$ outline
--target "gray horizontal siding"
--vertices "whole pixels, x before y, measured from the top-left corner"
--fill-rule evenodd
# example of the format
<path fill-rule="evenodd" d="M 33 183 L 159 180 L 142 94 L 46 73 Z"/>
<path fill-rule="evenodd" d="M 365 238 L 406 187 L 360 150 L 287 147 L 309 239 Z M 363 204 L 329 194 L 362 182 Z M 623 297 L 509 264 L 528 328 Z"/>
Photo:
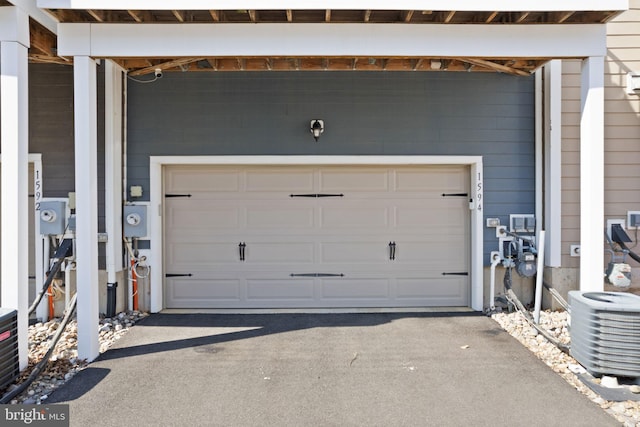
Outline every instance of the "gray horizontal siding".
<path fill-rule="evenodd" d="M 29 64 L 29 153 L 42 153 L 43 197 L 67 197 L 69 192 L 75 191 L 74 154 L 73 71 L 73 67 L 53 64 Z M 98 188 L 99 230 L 104 232 L 104 82 L 104 72 L 98 66 Z M 100 245 L 99 267 L 104 269 L 104 247 Z"/>
<path fill-rule="evenodd" d="M 152 84 L 139 84 L 129 80 L 128 99 L 128 184 L 143 185 L 146 199 L 149 193 L 149 155 L 367 155 L 481 155 L 485 160 L 485 215 L 496 217 L 507 223 L 509 213 L 533 213 L 535 184 L 534 171 L 534 79 L 487 73 L 395 73 L 321 72 L 285 73 L 166 73 L 162 79 Z M 325 119 L 326 129 L 319 142 L 314 142 L 308 130 L 309 122 L 313 118 Z M 497 246 L 494 229 L 484 229 L 486 254 Z"/>

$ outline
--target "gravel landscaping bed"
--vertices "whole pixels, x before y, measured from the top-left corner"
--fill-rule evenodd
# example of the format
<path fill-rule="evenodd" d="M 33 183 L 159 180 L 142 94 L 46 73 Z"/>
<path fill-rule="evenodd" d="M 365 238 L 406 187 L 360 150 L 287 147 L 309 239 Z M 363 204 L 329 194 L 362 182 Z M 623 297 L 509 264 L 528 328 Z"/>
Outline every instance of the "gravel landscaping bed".
<path fill-rule="evenodd" d="M 72 319 L 61 336 L 45 369 L 24 392 L 12 399 L 10 403 L 35 404 L 44 403 L 51 393 L 70 379 L 79 371 L 86 367 L 87 363 L 77 358 L 77 321 Z M 35 324 L 29 327 L 29 360 L 28 367 L 20 376 L 17 383 L 2 391 L 1 396 L 16 387 L 28 376 L 32 369 L 42 358 L 48 350 L 50 341 L 59 327 L 61 319 L 57 318 L 48 322 Z M 99 323 L 99 331 L 100 353 L 104 352 L 118 339 L 122 336 L 138 321 L 149 314 L 143 312 L 133 311 L 134 312 L 121 313 L 112 318 L 102 318 Z"/>
<path fill-rule="evenodd" d="M 625 401 L 621 402 L 607 401 L 584 384 L 574 372 L 581 369 L 577 361 L 557 348 L 531 327 L 520 312 L 511 313 L 496 313 L 491 316 L 502 328 L 519 341 L 552 369 L 578 390 L 584 394 L 596 404 L 619 421 L 626 427 L 640 427 L 640 401 Z M 540 326 L 547 330 L 562 343 L 569 344 L 570 340 L 566 312 L 556 312 L 542 311 L 540 318 Z"/>

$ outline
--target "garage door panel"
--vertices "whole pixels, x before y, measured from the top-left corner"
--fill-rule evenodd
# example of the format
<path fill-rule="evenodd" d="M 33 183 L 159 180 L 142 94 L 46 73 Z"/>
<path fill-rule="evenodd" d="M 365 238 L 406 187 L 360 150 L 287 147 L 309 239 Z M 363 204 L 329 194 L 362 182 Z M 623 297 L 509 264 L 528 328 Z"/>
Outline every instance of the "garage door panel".
<path fill-rule="evenodd" d="M 353 167 L 208 167 L 227 181 L 220 191 L 204 191 L 205 185 L 198 183 L 194 186 L 203 191 L 195 192 L 187 185 L 188 178 L 172 177 L 172 183 L 180 192 L 193 197 L 165 198 L 165 273 L 193 274 L 189 277 L 168 277 L 165 285 L 166 306 L 173 308 L 206 307 L 217 308 L 354 307 L 468 306 L 470 293 L 468 276 L 443 276 L 443 272 L 466 274 L 469 270 L 469 213 L 467 197 L 442 197 L 443 192 L 466 193 L 469 179 L 467 167 Z M 289 197 L 292 195 L 343 194 L 343 197 Z M 199 168 L 190 178 L 199 180 L 206 169 Z M 180 175 L 190 168 L 184 167 L 172 170 L 168 174 Z M 244 261 L 240 261 L 240 242 L 246 243 Z M 395 259 L 391 260 L 389 242 L 395 242 Z M 237 181 L 227 179 L 229 174 L 235 174 Z"/>
<path fill-rule="evenodd" d="M 397 299 L 406 299 L 410 300 L 417 299 L 428 299 L 439 300 L 453 305 L 457 301 L 468 298 L 468 287 L 466 283 L 466 279 L 462 277 L 449 277 L 445 278 L 438 278 L 434 279 L 424 278 L 397 278 L 396 295 Z"/>
<path fill-rule="evenodd" d="M 304 207 L 271 207 L 251 206 L 246 208 L 246 225 L 248 228 L 263 229 L 278 229 L 278 230 L 290 228 L 310 228 L 314 226 L 314 217 L 315 211 L 312 206 Z"/>
<path fill-rule="evenodd" d="M 292 170 L 288 168 L 269 168 L 267 169 L 260 169 L 246 172 L 246 191 L 251 192 L 281 192 L 285 193 L 290 192 L 309 192 L 313 191 L 314 183 L 314 175 L 312 170 Z"/>
<path fill-rule="evenodd" d="M 195 268 L 201 266 L 206 268 L 212 264 L 216 264 L 234 262 L 239 260 L 238 249 L 238 242 L 186 242 L 184 243 L 175 243 L 167 246 L 167 259 L 172 261 L 166 265 L 169 270 L 185 268 Z"/>
<path fill-rule="evenodd" d="M 262 242 L 260 243 L 248 242 L 246 249 L 246 262 L 250 264 L 253 263 L 277 263 L 281 265 L 288 263 L 292 264 L 303 263 L 313 263 L 315 258 L 315 245 L 311 242 L 294 242 L 290 243 L 270 242 Z"/>
<path fill-rule="evenodd" d="M 213 279 L 181 278 L 166 278 L 168 304 L 178 307 L 186 307 L 198 301 L 223 301 L 228 302 L 241 300 L 241 280 L 234 278 Z"/>
<path fill-rule="evenodd" d="M 428 241 L 416 241 L 412 242 L 402 241 L 396 241 L 396 262 L 409 263 L 423 263 L 432 266 L 442 266 L 442 268 L 447 268 L 452 265 L 467 265 L 467 259 L 463 244 L 455 245 L 450 240 L 444 239 L 435 239 Z"/>
<path fill-rule="evenodd" d="M 341 206 L 334 205 L 322 207 L 320 211 L 320 225 L 322 229 L 345 228 L 350 228 L 350 229 L 379 227 L 388 228 L 390 221 L 390 217 L 389 208 L 384 207 L 364 206 L 353 207 L 353 205 Z"/>
<path fill-rule="evenodd" d="M 336 278 L 334 279 L 319 279 L 321 284 L 322 294 L 322 299 L 351 299 L 355 300 L 362 299 L 374 299 L 387 300 L 391 297 L 390 290 L 390 279 L 370 278 Z"/>
<path fill-rule="evenodd" d="M 443 203 L 439 205 L 423 206 L 425 205 L 411 206 L 399 206 L 396 208 L 395 227 L 402 229 L 411 229 L 417 232 L 416 228 L 425 229 L 430 229 L 437 228 L 441 232 L 454 231 L 462 226 L 464 227 L 466 216 L 464 210 L 467 207 L 452 207 L 448 204 Z"/>
<path fill-rule="evenodd" d="M 345 171 L 343 167 L 341 170 L 320 170 L 319 175 L 320 180 L 319 187 L 319 191 L 323 193 L 328 193 L 335 192 L 339 193 L 362 192 L 387 192 L 389 188 L 389 172 L 386 170 L 369 170 Z"/>
<path fill-rule="evenodd" d="M 320 263 L 327 263 L 346 264 L 350 265 L 357 263 L 385 262 L 389 260 L 389 249 L 388 244 L 383 241 L 376 242 L 366 241 L 362 242 L 352 241 L 344 242 L 324 242 L 320 244 Z"/>
<path fill-rule="evenodd" d="M 190 193 L 191 192 L 237 192 L 241 187 L 241 176 L 237 168 L 218 170 L 213 170 L 207 167 L 181 167 L 179 168 L 172 168 L 165 172 L 165 191 L 170 194 L 180 192 Z"/>
<path fill-rule="evenodd" d="M 467 174 L 461 173 L 462 166 L 435 166 L 428 168 L 419 168 L 398 170 L 395 175 L 395 191 L 402 192 L 408 191 L 413 192 L 418 191 L 422 192 L 447 193 L 451 193 L 466 192 L 468 185 Z"/>
<path fill-rule="evenodd" d="M 219 229 L 238 228 L 241 223 L 241 211 L 238 207 L 220 206 L 216 206 L 213 204 L 204 204 L 194 201 L 181 199 L 180 201 L 174 200 L 167 203 L 167 218 L 170 218 L 165 225 L 167 233 L 175 232 L 180 233 L 190 229 L 195 230 L 200 234 L 203 230 L 212 229 Z"/>
<path fill-rule="evenodd" d="M 314 286 L 314 279 L 247 279 L 247 300 L 272 300 L 276 301 L 289 300 L 299 300 L 311 302 L 315 299 Z"/>

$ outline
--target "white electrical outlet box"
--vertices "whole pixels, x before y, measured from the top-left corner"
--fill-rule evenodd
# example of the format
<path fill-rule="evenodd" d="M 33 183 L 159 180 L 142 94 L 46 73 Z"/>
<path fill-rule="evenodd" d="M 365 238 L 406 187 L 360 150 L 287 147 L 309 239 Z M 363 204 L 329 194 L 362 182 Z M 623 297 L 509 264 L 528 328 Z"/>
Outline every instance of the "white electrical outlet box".
<path fill-rule="evenodd" d="M 500 226 L 500 219 L 498 218 L 486 218 L 486 227 L 491 228 L 497 227 Z"/>
<path fill-rule="evenodd" d="M 607 219 L 606 226 L 607 224 L 607 234 L 611 239 L 611 229 L 612 225 L 616 224 L 620 225 L 622 229 L 626 229 L 625 223 L 625 219 Z"/>
<path fill-rule="evenodd" d="M 579 257 L 580 255 L 580 245 L 578 244 L 572 244 L 570 247 L 570 256 L 573 257 Z"/>
<path fill-rule="evenodd" d="M 627 229 L 638 229 L 640 226 L 640 211 L 628 211 L 627 214 Z"/>
<path fill-rule="evenodd" d="M 627 93 L 629 94 L 640 95 L 640 72 L 631 71 L 627 73 Z"/>

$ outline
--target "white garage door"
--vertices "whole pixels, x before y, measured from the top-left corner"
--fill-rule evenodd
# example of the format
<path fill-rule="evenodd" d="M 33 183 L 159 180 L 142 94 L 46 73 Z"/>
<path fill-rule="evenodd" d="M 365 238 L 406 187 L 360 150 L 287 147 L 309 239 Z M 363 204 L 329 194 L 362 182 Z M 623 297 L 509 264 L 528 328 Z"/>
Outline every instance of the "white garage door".
<path fill-rule="evenodd" d="M 394 167 L 292 167 L 169 166 L 164 168 L 164 239 L 165 307 L 170 308 L 285 308 L 468 306 L 470 290 L 469 263 L 469 210 L 468 203 L 469 169 L 464 166 Z"/>

